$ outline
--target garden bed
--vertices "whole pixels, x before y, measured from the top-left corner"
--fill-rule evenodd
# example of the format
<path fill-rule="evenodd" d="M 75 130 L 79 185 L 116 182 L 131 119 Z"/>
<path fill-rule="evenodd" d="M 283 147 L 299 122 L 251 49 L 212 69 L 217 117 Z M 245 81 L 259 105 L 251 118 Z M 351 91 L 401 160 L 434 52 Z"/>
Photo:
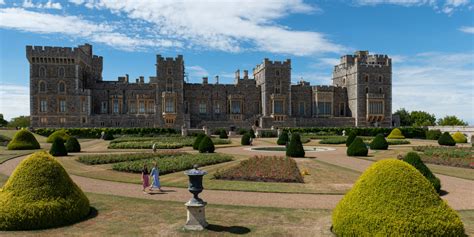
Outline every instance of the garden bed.
<path fill-rule="evenodd" d="M 417 146 L 412 149 L 422 153 L 421 157 L 424 162 L 429 163 L 441 165 L 445 165 L 457 167 L 474 168 L 474 160 L 473 155 L 474 149 L 471 147 L 448 147 L 426 146 Z"/>
<path fill-rule="evenodd" d="M 140 153 L 118 154 L 109 154 L 91 155 L 87 155 L 78 157 L 77 160 L 78 161 L 85 164 L 90 165 L 106 164 L 122 162 L 128 161 L 132 161 L 145 159 L 160 158 L 170 156 L 177 156 L 182 155 L 187 153 L 179 152 L 161 152 L 157 153 Z"/>
<path fill-rule="evenodd" d="M 176 149 L 181 148 L 185 146 L 192 146 L 196 137 L 167 136 L 165 137 L 124 137 L 116 139 L 110 142 L 108 149 L 151 149 L 154 143 L 157 149 Z M 224 139 L 214 138 L 212 140 L 215 145 L 229 144 L 232 142 L 228 139 Z"/>
<path fill-rule="evenodd" d="M 269 182 L 284 182 L 303 183 L 304 181 L 302 176 L 294 159 L 285 157 L 256 156 L 246 160 L 242 161 L 239 165 L 222 171 L 217 171 L 214 175 L 214 179 L 235 180 Z"/>

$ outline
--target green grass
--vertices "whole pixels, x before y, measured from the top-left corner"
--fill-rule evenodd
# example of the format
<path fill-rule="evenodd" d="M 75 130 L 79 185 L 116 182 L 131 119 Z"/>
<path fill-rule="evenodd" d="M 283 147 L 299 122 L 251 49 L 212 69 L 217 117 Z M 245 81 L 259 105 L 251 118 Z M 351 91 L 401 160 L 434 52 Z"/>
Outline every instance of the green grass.
<path fill-rule="evenodd" d="M 167 136 L 163 136 L 161 137 L 124 137 L 116 139 L 110 142 L 109 149 L 151 149 L 156 142 L 157 149 L 175 149 L 180 148 L 184 146 L 192 146 L 196 137 Z M 227 139 L 211 138 L 215 145 L 231 144 L 231 140 Z"/>
<path fill-rule="evenodd" d="M 9 150 L 5 147 L 4 146 L 0 146 L 0 164 L 1 164 L 6 161 L 17 157 L 30 154 L 39 150 Z"/>
<path fill-rule="evenodd" d="M 13 137 L 18 130 L 0 130 L 0 134 L 6 136 L 10 138 L 14 138 Z M 34 133 L 33 134 L 39 143 L 46 143 L 46 139 L 48 138 Z"/>

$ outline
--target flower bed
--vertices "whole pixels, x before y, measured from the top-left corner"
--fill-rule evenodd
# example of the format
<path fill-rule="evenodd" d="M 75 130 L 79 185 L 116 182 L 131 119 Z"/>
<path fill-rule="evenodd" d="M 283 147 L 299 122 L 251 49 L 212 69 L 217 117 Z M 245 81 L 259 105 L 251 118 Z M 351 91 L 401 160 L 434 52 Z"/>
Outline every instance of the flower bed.
<path fill-rule="evenodd" d="M 388 144 L 391 145 L 399 145 L 410 144 L 410 141 L 403 139 L 387 139 Z"/>
<path fill-rule="evenodd" d="M 103 164 L 115 163 L 119 162 L 130 161 L 145 159 L 158 158 L 170 156 L 176 156 L 186 154 L 181 152 L 162 152 L 158 153 L 142 153 L 120 154 L 111 154 L 95 155 L 91 155 L 81 156 L 76 160 L 82 163 L 90 165 Z"/>
<path fill-rule="evenodd" d="M 196 137 L 167 136 L 161 137 L 124 137 L 116 139 L 110 142 L 108 149 L 151 149 L 154 143 L 157 149 L 176 149 L 181 148 L 185 146 L 192 146 Z M 214 145 L 226 144 L 230 144 L 232 142 L 228 139 L 213 138 Z"/>
<path fill-rule="evenodd" d="M 345 144 L 347 140 L 347 136 L 333 136 L 335 137 L 330 137 L 323 139 L 320 141 L 318 142 L 321 144 Z"/>
<path fill-rule="evenodd" d="M 171 155 L 153 158 L 149 159 L 143 159 L 132 161 L 122 162 L 113 164 L 112 169 L 118 171 L 136 173 L 140 173 L 142 169 L 144 164 L 148 164 L 151 168 L 152 163 L 156 162 L 161 174 L 166 174 L 185 170 L 193 168 L 193 165 L 196 164 L 200 166 L 204 166 L 209 165 L 231 161 L 233 157 L 227 155 L 212 153 L 210 154 L 189 154 Z"/>
<path fill-rule="evenodd" d="M 473 153 L 474 149 L 471 147 L 447 147 L 425 146 L 412 147 L 414 151 L 422 152 L 421 159 L 422 157 L 423 162 L 444 165 L 459 167 L 474 168 L 474 162 Z"/>
<path fill-rule="evenodd" d="M 214 178 L 218 179 L 233 180 L 256 181 L 263 182 L 288 182 L 303 183 L 304 181 L 302 176 L 294 159 L 285 157 L 256 156 L 246 160 L 242 161 L 239 165 L 229 169 L 221 171 L 218 171 L 214 174 Z"/>

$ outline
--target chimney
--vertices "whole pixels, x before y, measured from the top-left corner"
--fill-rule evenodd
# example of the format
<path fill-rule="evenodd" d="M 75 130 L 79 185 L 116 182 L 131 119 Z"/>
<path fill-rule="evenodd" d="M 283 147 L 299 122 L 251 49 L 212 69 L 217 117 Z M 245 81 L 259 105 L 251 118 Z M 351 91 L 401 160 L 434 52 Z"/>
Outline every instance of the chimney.
<path fill-rule="evenodd" d="M 237 70 L 235 73 L 235 80 L 239 80 L 240 78 L 240 70 Z"/>
<path fill-rule="evenodd" d="M 215 77 L 215 84 L 219 84 L 219 77 L 217 74 Z"/>
<path fill-rule="evenodd" d="M 202 79 L 202 83 L 203 85 L 207 85 L 208 83 L 208 77 L 203 77 Z"/>
<path fill-rule="evenodd" d="M 144 76 L 140 76 L 139 79 L 140 79 L 140 83 L 144 83 Z"/>
<path fill-rule="evenodd" d="M 244 70 L 244 79 L 248 79 L 248 70 Z"/>
<path fill-rule="evenodd" d="M 137 77 L 136 81 L 137 85 L 139 83 L 139 79 Z"/>

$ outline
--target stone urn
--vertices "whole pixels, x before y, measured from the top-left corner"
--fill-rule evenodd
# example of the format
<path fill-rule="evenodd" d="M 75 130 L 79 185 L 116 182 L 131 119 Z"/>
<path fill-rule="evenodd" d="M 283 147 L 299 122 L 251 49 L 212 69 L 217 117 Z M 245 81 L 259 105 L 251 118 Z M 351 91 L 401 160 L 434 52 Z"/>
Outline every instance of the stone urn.
<path fill-rule="evenodd" d="M 197 165 L 194 165 L 194 169 L 188 170 L 184 172 L 189 178 L 188 190 L 193 194 L 193 198 L 189 199 L 190 202 L 195 204 L 199 203 L 203 203 L 203 200 L 198 197 L 199 193 L 201 193 L 203 189 L 203 183 L 202 185 L 203 176 L 207 174 L 207 172 L 202 170 L 199 170 Z"/>
<path fill-rule="evenodd" d="M 187 220 L 184 229 L 189 230 L 201 230 L 205 229 L 208 225 L 205 216 L 205 207 L 207 203 L 197 196 L 203 191 L 203 186 L 202 182 L 203 176 L 208 173 L 205 171 L 199 170 L 197 165 L 194 165 L 194 168 L 190 170 L 183 172 L 189 177 L 189 181 L 188 190 L 194 195 L 185 205 L 187 208 Z"/>

